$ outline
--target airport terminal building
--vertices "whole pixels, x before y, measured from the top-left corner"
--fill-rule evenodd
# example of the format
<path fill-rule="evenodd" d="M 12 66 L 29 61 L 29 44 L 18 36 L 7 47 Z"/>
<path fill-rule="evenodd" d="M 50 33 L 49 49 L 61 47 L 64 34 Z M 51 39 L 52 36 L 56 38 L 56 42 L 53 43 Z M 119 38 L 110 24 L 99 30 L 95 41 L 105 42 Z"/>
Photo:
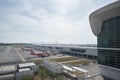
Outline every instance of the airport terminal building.
<path fill-rule="evenodd" d="M 106 80 L 119 80 L 120 78 L 120 1 L 117 1 L 104 7 L 99 9 L 98 10 L 93 12 L 90 16 L 89 19 L 90 19 L 90 23 L 92 31 L 95 36 L 97 36 L 97 39 L 98 49 L 99 47 L 98 52 L 98 62 L 100 65 L 101 74 L 105 79 Z"/>

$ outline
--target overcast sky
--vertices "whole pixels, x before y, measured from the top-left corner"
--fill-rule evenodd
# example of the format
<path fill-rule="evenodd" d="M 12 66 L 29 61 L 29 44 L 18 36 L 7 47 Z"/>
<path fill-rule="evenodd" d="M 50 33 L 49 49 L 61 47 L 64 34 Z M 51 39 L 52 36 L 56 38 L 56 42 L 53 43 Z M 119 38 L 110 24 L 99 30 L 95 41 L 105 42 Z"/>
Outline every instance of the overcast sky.
<path fill-rule="evenodd" d="M 59 43 L 65 43 L 70 44 L 68 43 L 79 44 L 96 44 L 97 41 L 91 30 L 89 22 L 89 14 L 93 12 L 93 11 L 102 7 L 112 2 L 117 1 L 115 0 L 0 0 L 0 42 L 13 42 L 17 43 L 18 42 L 23 43 L 27 42 L 28 43 L 34 42 L 35 43 L 55 43 L 56 41 Z"/>

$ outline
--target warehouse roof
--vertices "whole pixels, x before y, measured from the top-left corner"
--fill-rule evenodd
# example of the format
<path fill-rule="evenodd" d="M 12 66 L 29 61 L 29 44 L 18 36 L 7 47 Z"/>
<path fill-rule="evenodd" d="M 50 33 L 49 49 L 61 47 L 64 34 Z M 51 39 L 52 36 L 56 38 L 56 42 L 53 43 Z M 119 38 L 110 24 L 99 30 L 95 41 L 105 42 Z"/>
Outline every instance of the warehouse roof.
<path fill-rule="evenodd" d="M 11 72 L 15 72 L 17 70 L 15 65 L 3 65 L 5 66 L 0 66 L 0 74 L 5 74 L 6 72 L 6 74 Z"/>
<path fill-rule="evenodd" d="M 21 63 L 23 64 L 19 64 L 17 65 L 21 68 L 24 67 L 35 66 L 37 65 L 34 63 Z"/>
<path fill-rule="evenodd" d="M 73 69 L 72 68 L 65 65 L 61 65 L 63 66 L 63 69 L 71 71 L 73 71 Z"/>
<path fill-rule="evenodd" d="M 0 80 L 9 78 L 9 79 L 13 77 L 15 77 L 15 75 L 13 74 L 8 74 L 6 75 L 0 75 Z"/>
<path fill-rule="evenodd" d="M 31 69 L 29 68 L 22 68 L 24 69 L 19 69 L 19 72 L 25 71 L 29 71 Z"/>

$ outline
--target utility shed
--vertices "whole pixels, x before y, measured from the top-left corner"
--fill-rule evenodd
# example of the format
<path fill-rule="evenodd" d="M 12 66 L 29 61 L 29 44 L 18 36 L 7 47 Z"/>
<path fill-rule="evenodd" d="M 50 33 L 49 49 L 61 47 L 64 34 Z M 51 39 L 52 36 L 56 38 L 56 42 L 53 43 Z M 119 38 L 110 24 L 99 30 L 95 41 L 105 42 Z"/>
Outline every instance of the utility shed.
<path fill-rule="evenodd" d="M 2 75 L 14 73 L 18 70 L 17 69 L 15 65 L 3 65 L 5 66 L 0 66 L 0 75 Z"/>
<path fill-rule="evenodd" d="M 39 66 L 38 66 L 34 63 L 20 63 L 22 64 L 18 64 L 19 69 L 28 68 L 32 69 L 35 73 L 38 72 L 39 68 Z"/>
<path fill-rule="evenodd" d="M 43 66 L 44 66 L 52 72 L 56 74 L 62 73 L 62 69 L 63 70 L 61 65 L 54 61 L 50 60 L 43 60 Z"/>
<path fill-rule="evenodd" d="M 34 76 L 34 71 L 29 68 L 22 68 L 24 69 L 19 69 L 17 73 L 16 74 L 16 80 L 32 80 Z"/>

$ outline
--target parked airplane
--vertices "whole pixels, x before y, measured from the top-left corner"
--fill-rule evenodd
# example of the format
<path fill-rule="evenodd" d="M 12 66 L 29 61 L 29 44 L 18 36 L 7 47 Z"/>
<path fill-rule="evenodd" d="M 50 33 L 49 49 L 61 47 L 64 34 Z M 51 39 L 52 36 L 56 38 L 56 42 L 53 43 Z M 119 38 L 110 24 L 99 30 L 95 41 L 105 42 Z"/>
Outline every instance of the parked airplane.
<path fill-rule="evenodd" d="M 22 51 L 31 51 L 33 49 L 29 48 L 22 47 L 22 49 L 21 47 Z"/>
<path fill-rule="evenodd" d="M 31 55 L 36 55 L 40 57 L 45 57 L 49 56 L 49 53 L 47 52 L 38 51 L 34 50 L 29 51 L 31 52 Z"/>

